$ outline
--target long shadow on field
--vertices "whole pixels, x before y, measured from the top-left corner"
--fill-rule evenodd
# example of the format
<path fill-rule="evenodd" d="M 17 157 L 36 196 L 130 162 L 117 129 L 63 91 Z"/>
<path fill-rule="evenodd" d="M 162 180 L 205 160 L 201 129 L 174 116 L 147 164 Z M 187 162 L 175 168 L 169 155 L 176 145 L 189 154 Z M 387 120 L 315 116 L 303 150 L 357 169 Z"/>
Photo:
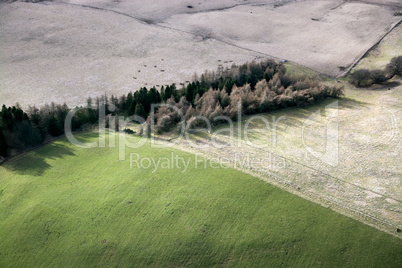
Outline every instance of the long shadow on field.
<path fill-rule="evenodd" d="M 341 98 L 340 100 L 339 98 L 338 107 L 341 109 L 350 109 L 363 108 L 367 108 L 370 104 L 371 103 L 364 102 L 349 98 Z"/>
<path fill-rule="evenodd" d="M 57 143 L 51 143 L 40 149 L 28 153 L 10 161 L 6 162 L 3 167 L 13 172 L 23 175 L 40 176 L 44 174 L 44 172 L 52 167 L 46 160 L 53 159 L 60 159 L 66 156 L 74 156 L 73 150 L 69 147 L 63 144 Z"/>
<path fill-rule="evenodd" d="M 69 147 L 63 144 L 57 143 L 52 143 L 41 149 L 35 152 L 35 156 L 45 159 L 53 159 L 62 158 L 67 155 L 72 156 L 74 156 L 73 150 Z"/>
<path fill-rule="evenodd" d="M 283 120 L 287 124 L 278 124 L 274 126 L 278 132 L 285 131 L 289 127 L 302 127 L 305 122 L 305 120 L 318 111 L 322 112 L 325 111 L 327 107 L 337 102 L 337 106 L 339 110 L 348 109 L 356 109 L 367 108 L 371 105 L 368 103 L 349 98 L 330 98 L 306 107 L 292 107 L 284 109 L 279 110 L 269 114 L 270 115 L 276 116 L 276 119 L 280 118 L 280 116 L 284 116 Z"/>
<path fill-rule="evenodd" d="M 41 176 L 44 172 L 52 167 L 47 160 L 61 159 L 67 156 L 75 156 L 74 151 L 74 147 L 69 146 L 59 141 L 64 141 L 62 139 L 44 146 L 44 147 L 33 151 L 19 157 L 11 160 L 7 162 L 2 166 L 7 169 L 22 175 Z M 73 135 L 79 142 L 84 143 L 93 142 L 95 138 L 99 138 L 99 134 L 95 133 L 77 133 Z"/>
<path fill-rule="evenodd" d="M 362 108 L 366 108 L 371 104 L 366 102 L 365 102 L 346 97 L 341 97 L 343 98 L 329 98 L 322 101 L 313 105 L 309 106 L 305 108 L 302 108 L 297 112 L 304 116 L 312 115 L 310 114 L 318 109 L 322 110 L 326 108 L 327 106 L 332 104 L 337 101 L 338 103 L 338 108 L 341 109 L 349 109 Z"/>
<path fill-rule="evenodd" d="M 50 168 L 51 167 L 43 158 L 39 158 L 33 153 L 28 153 L 30 154 L 25 155 L 20 158 L 7 162 L 2 166 L 5 168 L 13 172 L 17 173 L 21 175 L 29 175 L 40 176 L 43 174 L 45 170 Z"/>

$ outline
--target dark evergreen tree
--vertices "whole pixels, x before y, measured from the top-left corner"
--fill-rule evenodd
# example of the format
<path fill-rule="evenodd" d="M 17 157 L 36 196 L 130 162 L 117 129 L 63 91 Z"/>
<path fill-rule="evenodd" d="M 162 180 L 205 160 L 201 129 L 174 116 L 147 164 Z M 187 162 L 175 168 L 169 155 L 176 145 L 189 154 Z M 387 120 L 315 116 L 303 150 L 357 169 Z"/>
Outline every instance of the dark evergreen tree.
<path fill-rule="evenodd" d="M 160 93 L 155 89 L 157 88 L 153 87 L 149 90 L 148 95 L 148 99 L 151 105 L 153 104 L 157 104 L 161 102 L 161 98 Z"/>
<path fill-rule="evenodd" d="M 161 101 L 166 101 L 165 96 L 165 90 L 164 86 L 162 86 L 160 91 Z"/>
<path fill-rule="evenodd" d="M 127 109 L 127 99 L 125 95 L 123 95 L 119 98 L 119 102 L 118 107 L 120 110 L 121 111 L 125 112 Z"/>
<path fill-rule="evenodd" d="M 126 99 L 126 107 L 125 111 L 126 115 L 130 116 L 134 114 L 135 108 L 135 103 L 133 106 L 133 96 L 132 92 L 129 92 Z"/>
<path fill-rule="evenodd" d="M 137 103 L 135 100 L 132 100 L 127 111 L 127 115 L 129 116 L 134 115 Z"/>
<path fill-rule="evenodd" d="M 225 80 L 225 81 L 224 87 L 226 91 L 230 96 L 233 86 L 235 85 L 235 81 L 230 78 L 229 78 Z"/>
<path fill-rule="evenodd" d="M 28 147 L 32 147 L 37 145 L 43 142 L 42 136 L 39 130 L 31 125 L 29 121 L 25 120 L 16 124 L 15 128 L 13 132 L 15 140 L 15 144 L 18 149 L 22 150 Z"/>
<path fill-rule="evenodd" d="M 173 94 L 173 89 L 168 85 L 167 84 L 164 94 L 163 101 L 167 101 Z"/>
<path fill-rule="evenodd" d="M 115 122 L 114 130 L 117 132 L 119 132 L 119 116 L 116 115 L 114 118 L 114 124 Z"/>
<path fill-rule="evenodd" d="M 64 128 L 62 125 L 62 123 L 59 118 L 56 114 L 53 114 L 49 119 L 48 121 L 47 128 L 48 133 L 53 136 L 58 136 L 63 134 L 64 132 Z"/>
<path fill-rule="evenodd" d="M 138 105 L 140 102 L 147 113 L 151 110 L 150 109 L 151 103 L 148 95 L 148 91 L 146 87 L 143 87 L 138 91 L 134 93 L 134 99 Z"/>
<path fill-rule="evenodd" d="M 0 156 L 5 157 L 9 156 L 8 155 L 8 148 L 3 132 L 1 128 L 0 129 Z"/>
<path fill-rule="evenodd" d="M 187 85 L 185 94 L 186 98 L 187 101 L 193 104 L 194 103 L 195 91 L 195 83 L 193 82 Z"/>
<path fill-rule="evenodd" d="M 144 108 L 142 104 L 140 103 L 139 102 L 136 106 L 134 114 L 141 117 L 145 120 L 147 117 L 147 113 L 146 113 Z"/>
<path fill-rule="evenodd" d="M 7 129 L 11 131 L 13 127 L 13 123 L 14 123 L 12 111 L 10 107 L 8 109 L 4 104 L 2 107 L 2 110 L 0 114 L 2 121 L 4 125 Z"/>

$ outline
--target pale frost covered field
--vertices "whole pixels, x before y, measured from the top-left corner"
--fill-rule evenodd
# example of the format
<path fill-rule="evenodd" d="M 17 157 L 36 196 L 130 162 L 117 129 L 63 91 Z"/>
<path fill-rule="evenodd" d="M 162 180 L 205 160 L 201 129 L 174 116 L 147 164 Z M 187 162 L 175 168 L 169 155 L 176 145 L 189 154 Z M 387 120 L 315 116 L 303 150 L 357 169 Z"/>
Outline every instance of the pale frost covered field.
<path fill-rule="evenodd" d="M 340 75 L 397 23 L 400 17 L 393 15 L 399 2 L 391 1 L 376 1 L 382 5 L 336 1 L 249 1 L 231 0 L 209 1 L 180 0 L 172 1 L 150 0 L 146 1 L 74 0 L 58 0 L 33 3 L 2 1 L 0 8 L 0 71 L 0 101 L 10 106 L 18 102 L 24 107 L 32 104 L 41 105 L 52 102 L 65 102 L 71 106 L 83 104 L 88 96 L 96 97 L 105 94 L 121 95 L 140 88 L 175 83 L 179 84 L 191 80 L 195 72 L 201 73 L 206 69 L 215 70 L 220 63 L 225 67 L 271 56 L 296 62 L 333 77 Z"/>

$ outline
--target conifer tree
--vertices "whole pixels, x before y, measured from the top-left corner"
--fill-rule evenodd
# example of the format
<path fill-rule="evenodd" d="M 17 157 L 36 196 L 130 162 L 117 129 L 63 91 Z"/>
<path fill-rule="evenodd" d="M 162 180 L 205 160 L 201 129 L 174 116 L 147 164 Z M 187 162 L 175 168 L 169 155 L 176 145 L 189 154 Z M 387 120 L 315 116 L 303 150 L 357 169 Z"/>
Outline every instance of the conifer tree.
<path fill-rule="evenodd" d="M 138 103 L 136 106 L 134 114 L 143 118 L 144 118 L 144 121 L 147 117 L 147 115 L 143 106 L 141 103 Z"/>

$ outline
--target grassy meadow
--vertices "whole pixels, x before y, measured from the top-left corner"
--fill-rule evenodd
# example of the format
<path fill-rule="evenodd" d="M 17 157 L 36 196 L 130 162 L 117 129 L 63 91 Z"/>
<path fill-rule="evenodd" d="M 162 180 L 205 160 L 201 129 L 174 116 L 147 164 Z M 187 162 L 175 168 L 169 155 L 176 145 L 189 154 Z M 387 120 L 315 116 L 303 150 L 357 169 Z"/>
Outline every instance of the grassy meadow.
<path fill-rule="evenodd" d="M 181 143 L 187 148 L 195 152 L 201 152 L 210 157 L 230 159 L 243 170 L 255 172 L 268 182 L 282 185 L 328 205 L 335 204 L 347 213 L 351 211 L 358 211 L 386 224 L 385 230 L 401 236 L 396 230 L 402 228 L 401 174 L 400 155 L 401 150 L 400 135 L 402 127 L 398 120 L 402 115 L 401 103 L 402 99 L 402 86 L 396 86 L 391 88 L 365 89 L 354 89 L 346 86 L 344 99 L 328 99 L 320 103 L 305 107 L 295 107 L 258 115 L 244 116 L 241 122 L 235 122 L 231 133 L 227 124 L 211 131 L 211 135 L 205 132 L 195 134 L 191 137 L 200 145 L 216 144 L 227 147 L 223 149 L 215 146 L 192 148 L 192 144 Z M 331 165 L 307 151 L 307 147 L 317 152 L 326 152 L 327 137 L 338 136 L 335 166 Z M 360 217 L 357 219 L 379 226 L 374 220 Z M 336 122 L 336 129 L 327 129 L 327 122 Z M 270 161 L 259 162 L 246 160 L 266 158 Z M 291 72 L 306 70 L 291 68 Z M 309 122 L 313 123 L 308 126 L 304 125 Z M 331 113 L 336 115 L 332 120 Z M 319 116 L 313 116 L 317 111 Z"/>
<path fill-rule="evenodd" d="M 277 267 L 281 266 L 300 267 L 396 267 L 402 263 L 402 240 L 291 194 L 253 177 L 230 168 L 212 168 L 207 160 L 207 169 L 199 157 L 179 150 L 164 148 L 156 149 L 147 144 L 139 149 L 127 149 L 125 161 L 118 161 L 119 148 L 102 148 L 84 149 L 75 147 L 63 138 L 42 148 L 11 160 L 0 167 L 0 267 L 180 267 L 184 266 L 197 267 Z M 136 153 L 142 157 L 168 159 L 182 157 L 190 162 L 187 172 L 183 172 L 182 165 L 175 168 L 146 169 L 130 168 L 130 153 Z M 97 133 L 78 134 L 80 140 L 91 142 L 97 140 Z M 108 134 L 113 138 L 117 134 Z"/>

